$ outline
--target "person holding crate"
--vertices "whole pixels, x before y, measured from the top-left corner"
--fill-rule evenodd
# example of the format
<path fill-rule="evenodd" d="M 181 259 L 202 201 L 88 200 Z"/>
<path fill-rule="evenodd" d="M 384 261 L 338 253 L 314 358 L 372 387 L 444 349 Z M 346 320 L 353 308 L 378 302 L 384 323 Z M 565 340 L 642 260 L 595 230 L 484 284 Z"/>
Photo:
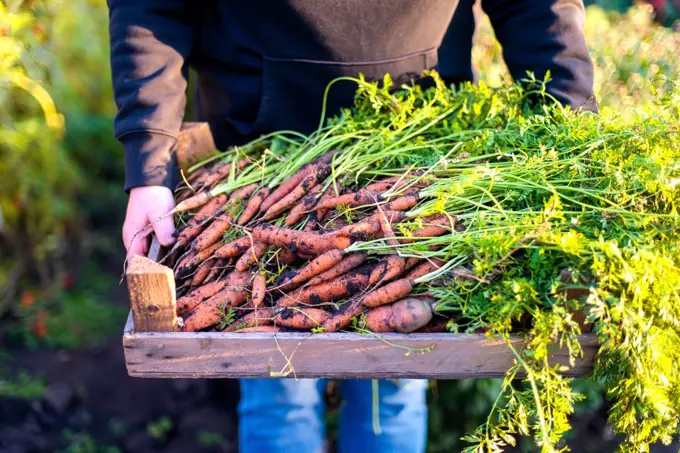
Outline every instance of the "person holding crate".
<path fill-rule="evenodd" d="M 374 81 L 388 72 L 398 85 L 416 79 L 424 70 L 436 68 L 448 84 L 474 79 L 470 50 L 474 29 L 473 0 L 371 0 L 207 1 L 194 3 L 184 0 L 108 0 L 110 15 L 111 66 L 117 113 L 114 132 L 125 148 L 126 189 L 129 199 L 122 237 L 129 255 L 147 253 L 149 233 L 154 232 L 162 246 L 173 245 L 173 218 L 164 218 L 139 235 L 134 234 L 174 207 L 173 189 L 178 182 L 177 160 L 172 151 L 184 119 L 189 67 L 196 71 L 196 120 L 207 122 L 219 150 L 245 143 L 260 135 L 284 128 L 310 134 L 318 125 L 324 91 L 331 79 L 361 73 Z M 551 72 L 548 92 L 561 102 L 576 109 L 597 110 L 593 94 L 593 67 L 583 35 L 584 9 L 582 0 L 485 0 L 481 2 L 504 49 L 504 58 L 515 80 L 532 71 L 538 79 Z M 357 380 L 340 383 L 344 399 L 339 428 L 339 452 L 424 452 L 426 443 L 427 415 L 425 400 L 426 380 L 372 381 Z M 324 380 L 246 379 L 241 381 L 239 444 L 242 452 L 321 452 L 324 446 L 323 403 Z M 329 91 L 328 110 L 330 115 L 352 102 L 353 86 L 343 81 Z M 374 414 L 376 408 L 381 433 L 376 433 Z M 377 395 L 377 408 L 371 404 Z"/>

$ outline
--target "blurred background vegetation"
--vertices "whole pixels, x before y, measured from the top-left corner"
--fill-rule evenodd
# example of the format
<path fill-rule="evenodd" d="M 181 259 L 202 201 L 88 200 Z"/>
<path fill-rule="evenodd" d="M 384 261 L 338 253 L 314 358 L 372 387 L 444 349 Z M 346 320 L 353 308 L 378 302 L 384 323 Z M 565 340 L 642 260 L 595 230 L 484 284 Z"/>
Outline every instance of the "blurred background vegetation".
<path fill-rule="evenodd" d="M 7 396 L 38 400 L 44 387 L 41 379 L 12 368 L 10 352 L 43 349 L 51 351 L 91 347 L 115 340 L 125 318 L 125 300 L 116 286 L 122 260 L 119 236 L 126 198 L 122 189 L 123 173 L 122 149 L 113 137 L 112 119 L 115 114 L 109 72 L 106 1 L 102 0 L 74 0 L 28 1 L 0 1 L 0 341 L 0 398 Z M 654 107 L 653 85 L 662 86 L 665 80 L 680 80 L 678 20 L 680 16 L 680 1 L 660 0 L 638 3 L 622 0 L 601 0 L 588 2 L 586 28 L 587 38 L 596 67 L 595 91 L 603 113 L 629 120 L 634 109 Z M 430 452 L 459 451 L 461 434 L 477 426 L 497 394 L 500 382 L 493 380 L 436 382 L 430 393 Z M 474 63 L 481 80 L 493 86 L 509 80 L 501 49 L 486 18 L 480 14 L 473 53 Z M 602 397 L 597 384 L 577 382 L 589 397 L 579 409 L 581 415 L 602 407 Z M 89 436 L 82 451 L 102 451 Z M 66 436 L 70 446 L 78 437 Z"/>

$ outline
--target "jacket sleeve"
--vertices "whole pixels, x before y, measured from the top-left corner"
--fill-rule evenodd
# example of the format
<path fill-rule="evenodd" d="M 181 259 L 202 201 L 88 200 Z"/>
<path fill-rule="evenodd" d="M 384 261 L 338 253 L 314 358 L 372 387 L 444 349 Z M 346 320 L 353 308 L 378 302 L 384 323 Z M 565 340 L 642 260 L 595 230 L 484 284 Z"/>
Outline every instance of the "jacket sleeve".
<path fill-rule="evenodd" d="M 593 65 L 586 43 L 583 28 L 585 20 L 585 12 L 582 0 L 482 0 L 482 7 L 489 17 L 498 40 L 503 48 L 503 57 L 514 80 L 524 79 L 527 71 L 533 72 L 537 79 L 542 79 L 549 69 L 551 76 L 551 80 L 546 89 L 562 103 L 575 109 L 579 108 L 597 112 L 598 108 L 593 91 Z"/>
<path fill-rule="evenodd" d="M 192 44 L 193 33 L 188 0 L 108 0 L 112 82 L 118 111 L 114 123 L 115 136 L 125 146 L 125 191 L 140 186 L 161 185 L 174 189 L 178 179 L 176 159 L 172 152 L 172 148 L 177 138 L 184 115 L 188 72 L 187 60 Z"/>

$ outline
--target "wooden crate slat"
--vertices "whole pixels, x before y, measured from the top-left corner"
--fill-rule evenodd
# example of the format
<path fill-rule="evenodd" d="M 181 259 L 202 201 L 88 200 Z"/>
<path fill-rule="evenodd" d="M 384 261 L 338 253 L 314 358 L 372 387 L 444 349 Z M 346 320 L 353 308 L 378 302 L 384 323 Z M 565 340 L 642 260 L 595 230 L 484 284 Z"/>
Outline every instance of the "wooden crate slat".
<path fill-rule="evenodd" d="M 513 355 L 503 340 L 491 340 L 480 334 L 383 334 L 379 337 L 350 333 L 317 334 L 297 333 L 246 333 L 129 333 L 124 336 L 124 347 L 130 376 L 157 378 L 232 378 L 255 377 L 319 378 L 424 378 L 447 379 L 501 377 L 513 364 Z M 597 348 L 595 335 L 584 335 L 580 338 L 585 355 L 574 368 L 563 374 L 573 376 L 584 376 L 591 372 Z M 551 363 L 566 363 L 566 351 L 555 351 Z M 411 352 L 408 356 L 404 347 L 424 348 L 435 345 L 428 353 Z M 512 339 L 515 348 L 521 347 L 522 339 L 518 337 Z"/>

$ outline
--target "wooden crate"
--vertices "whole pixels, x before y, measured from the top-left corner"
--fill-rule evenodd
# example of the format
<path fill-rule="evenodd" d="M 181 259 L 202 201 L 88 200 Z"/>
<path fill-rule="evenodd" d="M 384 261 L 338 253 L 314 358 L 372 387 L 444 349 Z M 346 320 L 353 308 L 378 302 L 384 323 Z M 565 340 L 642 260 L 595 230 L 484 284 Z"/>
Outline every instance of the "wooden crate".
<path fill-rule="evenodd" d="M 399 334 L 395 333 L 370 335 L 351 333 L 314 334 L 310 333 L 264 333 L 178 332 L 175 308 L 175 289 L 172 269 L 156 263 L 160 250 L 158 243 L 153 241 L 149 258 L 135 257 L 130 261 L 126 275 L 132 308 L 123 334 L 123 344 L 128 372 L 130 376 L 153 378 L 242 378 L 253 377 L 318 378 L 421 378 L 446 379 L 502 377 L 514 362 L 514 356 L 503 340 L 488 339 L 484 334 Z M 598 345 L 594 334 L 583 334 L 580 339 L 585 357 L 564 375 L 583 376 L 591 372 Z M 554 350 L 551 363 L 567 364 L 567 353 L 563 350 Z M 523 339 L 519 336 L 511 338 L 515 348 L 521 348 Z"/>
<path fill-rule="evenodd" d="M 175 305 L 175 285 L 172 270 L 157 263 L 161 251 L 158 243 L 154 240 L 148 258 L 136 257 L 130 261 L 126 276 L 130 296 L 131 310 L 123 335 L 123 344 L 128 372 L 131 376 L 153 378 L 242 378 L 247 377 L 324 378 L 430 378 L 445 379 L 502 377 L 514 362 L 514 356 L 503 340 L 491 339 L 482 334 L 393 334 L 366 335 L 355 333 L 314 334 L 308 333 L 198 333 L 178 332 Z M 181 168 L 185 167 L 214 151 L 214 142 L 206 123 L 185 123 L 175 151 Z M 580 339 L 585 356 L 565 375 L 584 376 L 591 372 L 598 347 L 594 334 L 583 334 Z M 554 350 L 551 363 L 567 364 L 567 353 L 562 350 Z M 515 348 L 520 348 L 524 340 L 518 336 L 511 338 Z M 425 348 L 429 349 L 424 354 L 416 351 Z"/>

